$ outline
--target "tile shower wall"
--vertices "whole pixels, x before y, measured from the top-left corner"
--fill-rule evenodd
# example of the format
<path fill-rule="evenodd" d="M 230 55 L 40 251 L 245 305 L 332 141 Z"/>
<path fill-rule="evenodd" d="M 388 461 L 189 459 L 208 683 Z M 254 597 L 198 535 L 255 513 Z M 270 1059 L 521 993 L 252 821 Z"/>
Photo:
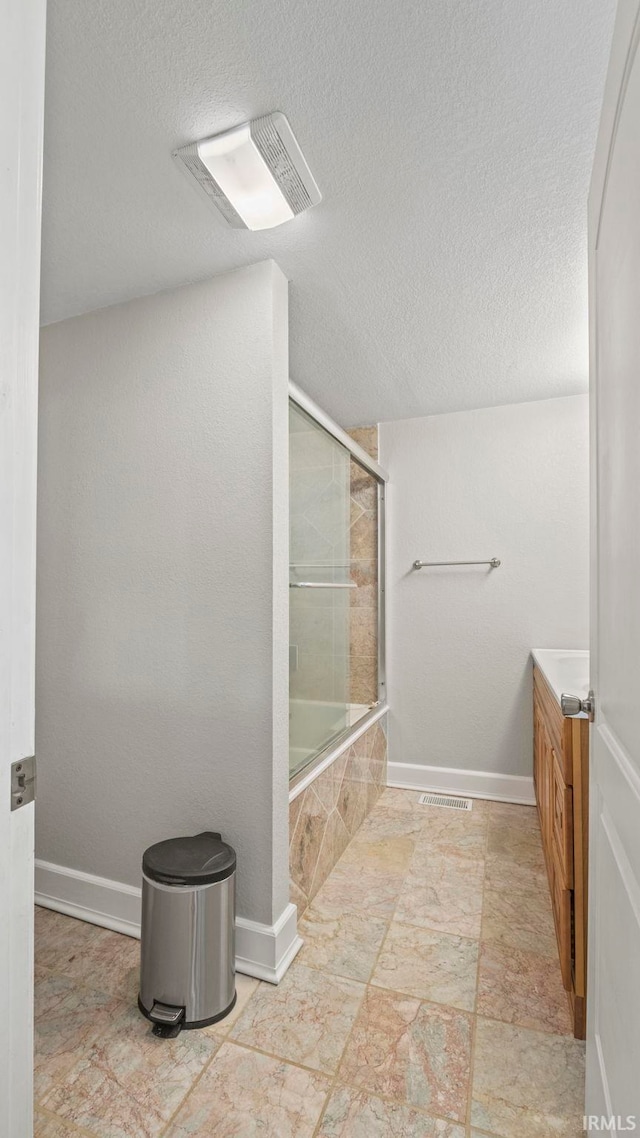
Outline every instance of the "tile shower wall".
<path fill-rule="evenodd" d="M 350 464 L 350 577 L 359 587 L 351 592 L 349 661 L 350 665 L 350 703 L 371 704 L 378 699 L 377 663 L 377 485 L 374 478 L 352 460 Z M 374 459 L 378 459 L 378 426 L 356 428 L 348 433 Z"/>
<path fill-rule="evenodd" d="M 303 792 L 290 803 L 290 850 L 291 901 L 298 906 L 299 916 L 304 912 L 376 802 L 386 785 L 387 769 L 386 716 L 374 724 Z"/>

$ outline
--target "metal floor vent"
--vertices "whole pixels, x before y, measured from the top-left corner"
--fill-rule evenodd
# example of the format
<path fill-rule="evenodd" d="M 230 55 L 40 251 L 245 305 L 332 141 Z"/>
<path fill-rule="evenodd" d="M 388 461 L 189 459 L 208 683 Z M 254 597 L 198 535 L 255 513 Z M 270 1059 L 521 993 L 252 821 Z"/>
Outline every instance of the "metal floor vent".
<path fill-rule="evenodd" d="M 473 800 L 468 798 L 455 797 L 432 793 L 425 793 L 420 796 L 419 800 L 419 804 L 445 808 L 472 811 Z"/>

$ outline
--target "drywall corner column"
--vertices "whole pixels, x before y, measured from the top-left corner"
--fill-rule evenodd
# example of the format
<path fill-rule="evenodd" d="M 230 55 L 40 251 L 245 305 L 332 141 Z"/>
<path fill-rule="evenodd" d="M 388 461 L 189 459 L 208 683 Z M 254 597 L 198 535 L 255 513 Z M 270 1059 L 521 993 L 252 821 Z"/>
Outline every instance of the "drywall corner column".
<path fill-rule="evenodd" d="M 238 852 L 238 915 L 271 926 L 286 906 L 288 889 L 287 676 L 287 284 L 278 267 L 267 261 L 227 275 L 74 318 L 43 329 L 41 347 L 38 616 L 36 728 L 39 763 L 37 854 L 44 861 L 133 886 L 140 884 L 140 858 L 145 846 L 167 837 L 218 828 Z"/>
<path fill-rule="evenodd" d="M 273 467 L 273 537 L 272 560 L 273 598 L 273 713 L 272 868 L 272 922 L 276 921 L 289 902 L 288 872 L 289 858 L 289 591 L 289 385 L 288 282 L 276 264 L 271 263 L 273 272 Z"/>

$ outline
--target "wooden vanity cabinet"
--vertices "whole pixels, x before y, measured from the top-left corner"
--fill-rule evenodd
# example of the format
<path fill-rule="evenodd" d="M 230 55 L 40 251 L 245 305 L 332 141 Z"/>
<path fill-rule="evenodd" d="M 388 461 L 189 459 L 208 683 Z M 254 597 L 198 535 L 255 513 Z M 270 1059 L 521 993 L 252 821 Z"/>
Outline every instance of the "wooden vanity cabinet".
<path fill-rule="evenodd" d="M 541 670 L 534 665 L 534 783 L 555 924 L 563 983 L 568 995 L 576 1038 L 585 1038 L 586 1023 L 587 882 L 588 802 L 588 720 L 564 718 L 559 705 Z"/>

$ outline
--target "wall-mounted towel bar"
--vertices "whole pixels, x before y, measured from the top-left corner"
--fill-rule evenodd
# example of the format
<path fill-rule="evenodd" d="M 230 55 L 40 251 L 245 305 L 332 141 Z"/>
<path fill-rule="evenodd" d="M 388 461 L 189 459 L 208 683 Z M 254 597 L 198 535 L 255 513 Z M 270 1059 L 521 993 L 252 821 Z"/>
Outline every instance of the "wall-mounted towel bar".
<path fill-rule="evenodd" d="M 488 560 L 468 561 L 452 561 L 430 562 L 423 561 L 418 559 L 413 562 L 413 569 L 418 570 L 427 567 L 454 566 L 481 565 L 488 565 L 492 568 L 500 567 L 501 561 L 495 557 Z"/>
<path fill-rule="evenodd" d="M 316 589 L 320 588 L 339 589 L 350 589 L 358 587 L 355 582 L 344 583 L 332 582 L 289 582 L 289 588 L 309 588 Z"/>

